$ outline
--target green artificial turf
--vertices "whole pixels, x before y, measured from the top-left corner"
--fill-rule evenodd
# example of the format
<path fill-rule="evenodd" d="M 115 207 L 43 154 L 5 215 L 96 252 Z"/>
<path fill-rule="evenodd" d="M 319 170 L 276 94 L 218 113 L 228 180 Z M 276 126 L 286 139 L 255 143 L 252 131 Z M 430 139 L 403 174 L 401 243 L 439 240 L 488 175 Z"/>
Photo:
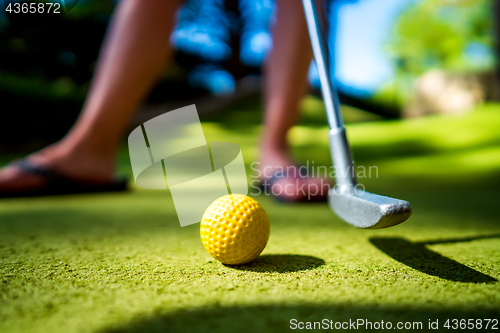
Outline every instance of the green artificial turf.
<path fill-rule="evenodd" d="M 404 121 L 351 123 L 348 129 L 357 165 L 378 167 L 378 177 L 360 179 L 369 191 L 409 200 L 414 208 L 413 216 L 404 224 L 384 230 L 360 230 L 349 226 L 334 215 L 325 204 L 280 204 L 267 197 L 256 197 L 266 210 L 271 220 L 271 237 L 263 255 L 253 263 L 236 267 L 224 266 L 210 257 L 201 244 L 198 224 L 180 228 L 168 191 L 134 189 L 131 193 L 0 200 L 0 332 L 247 332 L 272 332 L 289 330 L 291 318 L 303 322 L 324 320 L 345 321 L 363 319 L 375 322 L 422 322 L 425 329 L 430 321 L 438 320 L 441 329 L 449 318 L 500 318 L 500 219 L 498 215 L 500 194 L 500 105 L 489 105 L 463 116 L 426 118 Z M 252 102 L 235 108 L 232 112 L 204 119 L 203 127 L 208 141 L 231 141 L 241 146 L 247 166 L 256 159 L 260 114 L 253 112 L 259 104 Z M 304 102 L 304 122 L 289 134 L 296 156 L 315 165 L 329 165 L 329 156 L 321 102 L 310 98 Z M 128 155 L 124 148 L 120 166 L 121 172 L 130 173 Z M 347 110 L 356 121 L 363 117 L 363 111 Z"/>

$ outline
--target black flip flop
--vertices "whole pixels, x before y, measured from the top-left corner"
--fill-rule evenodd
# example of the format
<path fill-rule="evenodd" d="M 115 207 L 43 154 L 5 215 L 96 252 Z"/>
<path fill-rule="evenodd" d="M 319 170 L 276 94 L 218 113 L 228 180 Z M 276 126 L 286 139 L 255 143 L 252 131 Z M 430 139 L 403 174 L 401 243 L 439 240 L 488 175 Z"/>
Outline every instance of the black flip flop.
<path fill-rule="evenodd" d="M 297 199 L 290 199 L 282 195 L 276 195 L 272 194 L 272 188 L 277 181 L 284 178 L 296 180 L 297 179 L 307 179 L 307 176 L 301 174 L 300 167 L 296 166 L 297 172 L 296 170 L 295 175 L 290 175 L 287 170 L 279 170 L 270 177 L 265 179 L 260 182 L 259 187 L 264 193 L 270 193 L 278 201 L 284 203 L 290 203 L 323 202 L 327 202 L 327 195 L 319 196 L 308 196 L 300 197 Z"/>
<path fill-rule="evenodd" d="M 86 182 L 70 178 L 49 167 L 39 166 L 33 164 L 25 159 L 20 159 L 11 164 L 28 173 L 34 174 L 47 180 L 46 184 L 42 187 L 30 190 L 8 191 L 0 191 L 0 198 L 36 197 L 43 196 L 50 196 L 74 194 L 94 193 L 115 192 L 127 191 L 127 180 L 123 178 L 116 179 L 107 183 L 98 183 Z"/>

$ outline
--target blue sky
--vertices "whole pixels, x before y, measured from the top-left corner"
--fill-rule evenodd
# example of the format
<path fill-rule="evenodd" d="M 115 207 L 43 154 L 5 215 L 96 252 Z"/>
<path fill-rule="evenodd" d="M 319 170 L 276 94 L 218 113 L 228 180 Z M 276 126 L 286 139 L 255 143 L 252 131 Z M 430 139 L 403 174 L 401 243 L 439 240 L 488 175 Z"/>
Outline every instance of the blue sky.
<path fill-rule="evenodd" d="M 338 13 L 336 52 L 336 77 L 342 84 L 361 91 L 373 92 L 383 84 L 389 81 L 394 74 L 389 59 L 382 49 L 390 36 L 392 28 L 399 13 L 417 0 L 359 0 L 355 2 L 345 2 L 341 4 Z"/>

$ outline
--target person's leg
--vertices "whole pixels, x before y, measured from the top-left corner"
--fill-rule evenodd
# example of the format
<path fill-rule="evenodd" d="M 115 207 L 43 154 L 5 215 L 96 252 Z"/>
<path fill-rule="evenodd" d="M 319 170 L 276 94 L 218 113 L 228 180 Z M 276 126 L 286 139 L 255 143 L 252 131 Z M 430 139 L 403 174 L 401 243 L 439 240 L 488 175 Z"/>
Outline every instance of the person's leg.
<path fill-rule="evenodd" d="M 141 0 L 123 0 L 119 4 L 106 37 L 89 93 L 80 116 L 70 132 L 59 142 L 29 156 L 29 160 L 35 164 L 50 167 L 70 177 L 90 181 L 108 181 L 113 177 L 118 146 L 132 115 L 140 101 L 158 77 L 170 54 L 169 37 L 174 24 L 175 13 L 179 0 L 157 0 L 145 2 Z M 17 189 L 30 188 L 43 185 L 44 180 L 36 175 L 28 174 L 12 165 L 0 170 L 0 189 Z"/>
<path fill-rule="evenodd" d="M 264 129 L 261 140 L 261 161 L 264 165 L 277 166 L 292 164 L 292 160 L 289 154 L 289 149 L 286 137 L 288 130 L 297 122 L 299 102 L 302 98 L 307 86 L 307 75 L 312 56 L 312 51 L 301 0 L 278 0 L 277 23 L 273 30 L 273 47 L 264 66 L 265 76 L 265 108 Z"/>
<path fill-rule="evenodd" d="M 301 0 L 279 0 L 278 4 L 277 21 L 273 31 L 273 47 L 265 64 L 265 111 L 264 126 L 260 146 L 261 179 L 270 178 L 273 172 L 279 171 L 278 167 L 286 167 L 295 165 L 293 159 L 290 155 L 290 150 L 287 140 L 287 134 L 290 128 L 297 123 L 299 112 L 299 103 L 307 89 L 307 76 L 312 57 L 312 51 Z M 283 187 L 290 183 L 291 179 L 280 179 L 275 184 Z M 284 195 L 292 201 L 300 195 L 295 193 L 291 195 Z M 321 180 L 315 179 L 310 179 L 305 182 L 321 184 Z"/>

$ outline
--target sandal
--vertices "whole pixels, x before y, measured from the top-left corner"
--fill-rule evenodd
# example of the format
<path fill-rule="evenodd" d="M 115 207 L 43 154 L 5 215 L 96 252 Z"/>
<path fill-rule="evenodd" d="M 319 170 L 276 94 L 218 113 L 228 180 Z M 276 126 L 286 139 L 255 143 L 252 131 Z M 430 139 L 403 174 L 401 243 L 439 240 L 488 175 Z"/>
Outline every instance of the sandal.
<path fill-rule="evenodd" d="M 26 159 L 20 159 L 10 164 L 17 167 L 24 172 L 34 174 L 43 178 L 47 181 L 43 186 L 35 189 L 14 191 L 0 191 L 0 198 L 36 197 L 41 196 L 49 196 L 75 194 L 90 193 L 119 192 L 127 190 L 127 179 L 121 178 L 106 183 L 98 182 L 92 183 L 70 178 L 49 167 L 35 165 Z"/>

